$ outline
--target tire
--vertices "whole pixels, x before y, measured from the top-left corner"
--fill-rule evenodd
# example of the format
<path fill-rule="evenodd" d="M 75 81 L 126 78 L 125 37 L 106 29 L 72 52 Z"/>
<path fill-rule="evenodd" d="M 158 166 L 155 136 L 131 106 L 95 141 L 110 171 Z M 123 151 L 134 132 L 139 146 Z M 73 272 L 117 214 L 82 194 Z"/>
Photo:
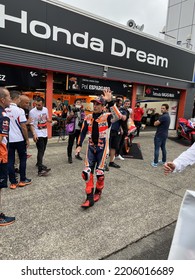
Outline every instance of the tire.
<path fill-rule="evenodd" d="M 178 139 L 181 139 L 182 137 L 181 133 L 181 129 L 179 127 L 177 130 L 177 135 Z"/>
<path fill-rule="evenodd" d="M 195 134 L 191 134 L 191 143 L 192 145 L 195 141 Z"/>
<path fill-rule="evenodd" d="M 124 140 L 123 152 L 124 154 L 128 154 L 130 150 L 130 146 L 129 139 L 127 136 Z"/>

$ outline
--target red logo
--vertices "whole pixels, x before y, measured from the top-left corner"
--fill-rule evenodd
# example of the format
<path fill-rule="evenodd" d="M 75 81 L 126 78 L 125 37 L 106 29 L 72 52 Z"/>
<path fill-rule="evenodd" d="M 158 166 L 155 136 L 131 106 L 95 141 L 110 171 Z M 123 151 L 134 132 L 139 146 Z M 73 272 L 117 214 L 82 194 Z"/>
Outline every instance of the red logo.
<path fill-rule="evenodd" d="M 149 88 L 148 87 L 145 91 L 146 94 L 151 94 L 151 89 Z"/>

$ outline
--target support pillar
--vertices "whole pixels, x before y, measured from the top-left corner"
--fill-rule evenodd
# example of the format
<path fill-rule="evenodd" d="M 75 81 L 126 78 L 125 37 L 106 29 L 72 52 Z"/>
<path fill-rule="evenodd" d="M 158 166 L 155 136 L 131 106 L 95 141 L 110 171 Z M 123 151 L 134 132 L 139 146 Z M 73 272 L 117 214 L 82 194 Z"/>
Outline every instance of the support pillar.
<path fill-rule="evenodd" d="M 49 71 L 47 72 L 46 87 L 46 106 L 48 110 L 50 120 L 51 118 L 52 120 L 52 110 L 53 94 L 53 72 Z M 48 138 L 51 138 L 52 136 L 52 126 L 49 122 L 48 127 Z"/>
<path fill-rule="evenodd" d="M 134 110 L 136 103 L 136 98 L 137 88 L 137 84 L 133 84 L 132 92 L 131 105 L 132 111 L 133 109 L 132 119 L 134 119 Z"/>

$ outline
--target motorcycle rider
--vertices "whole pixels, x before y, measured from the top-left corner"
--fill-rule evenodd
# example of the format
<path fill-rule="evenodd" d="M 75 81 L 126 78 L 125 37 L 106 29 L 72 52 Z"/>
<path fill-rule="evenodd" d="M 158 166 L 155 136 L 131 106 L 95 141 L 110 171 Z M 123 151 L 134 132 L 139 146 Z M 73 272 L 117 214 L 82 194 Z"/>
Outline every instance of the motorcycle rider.
<path fill-rule="evenodd" d="M 122 116 L 120 112 L 114 104 L 112 100 L 112 92 L 107 89 L 103 91 L 103 95 L 98 97 L 91 101 L 94 105 L 94 110 L 92 114 L 87 115 L 82 126 L 81 133 L 77 145 L 77 152 L 80 153 L 83 142 L 87 133 L 88 133 L 88 142 L 85 163 L 85 168 L 82 173 L 82 176 L 86 183 L 86 188 L 85 188 L 87 196 L 86 201 L 80 207 L 87 208 L 93 206 L 95 201 L 96 202 L 99 200 L 104 186 L 104 169 L 107 152 L 109 144 L 109 128 L 112 122 L 116 121 L 122 118 Z M 111 112 L 104 112 L 105 100 L 106 101 Z M 95 171 L 97 180 L 96 183 L 95 194 L 94 191 L 94 169 Z"/>

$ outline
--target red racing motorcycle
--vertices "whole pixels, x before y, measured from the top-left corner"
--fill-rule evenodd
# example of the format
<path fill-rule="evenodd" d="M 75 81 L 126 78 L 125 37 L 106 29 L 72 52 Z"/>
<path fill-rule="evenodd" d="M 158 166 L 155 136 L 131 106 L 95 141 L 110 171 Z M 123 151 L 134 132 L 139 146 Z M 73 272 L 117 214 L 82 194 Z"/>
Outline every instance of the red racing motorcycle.
<path fill-rule="evenodd" d="M 192 145 L 195 141 L 195 122 L 192 122 L 189 118 L 189 120 L 183 118 L 179 118 L 178 123 L 179 121 L 179 125 L 177 129 L 177 135 L 179 139 L 184 138 L 190 141 Z"/>

